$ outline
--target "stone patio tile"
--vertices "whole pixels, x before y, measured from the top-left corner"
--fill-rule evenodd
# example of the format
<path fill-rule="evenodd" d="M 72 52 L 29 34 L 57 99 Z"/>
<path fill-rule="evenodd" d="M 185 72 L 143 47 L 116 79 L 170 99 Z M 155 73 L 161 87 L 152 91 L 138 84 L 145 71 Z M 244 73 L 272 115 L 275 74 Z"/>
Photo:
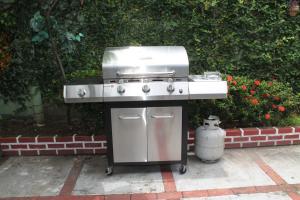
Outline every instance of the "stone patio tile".
<path fill-rule="evenodd" d="M 227 188 L 238 187 L 256 186 L 267 185 L 276 185 L 258 166 L 251 158 L 247 149 L 242 150 L 240 149 L 235 149 L 233 150 L 226 150 L 224 155 L 222 159 L 218 162 L 213 164 L 206 164 L 201 162 L 197 157 L 193 156 L 189 157 L 187 170 L 186 174 L 182 175 L 179 174 L 177 168 L 179 166 L 172 166 L 174 179 L 175 179 L 176 187 L 178 191 L 187 191 L 209 189 Z"/>
<path fill-rule="evenodd" d="M 292 184 L 296 184 L 300 183 L 300 145 L 295 145 L 293 146 L 277 147 L 258 149 L 255 151 L 268 165 L 272 167 L 272 169 L 282 177 L 287 183 Z"/>
<path fill-rule="evenodd" d="M 96 194 L 119 194 L 142 193 L 155 193 L 164 191 L 164 187 L 160 170 L 160 166 L 116 166 L 114 169 L 114 173 L 110 176 L 106 176 L 105 172 L 106 160 L 104 157 L 94 157 L 90 160 L 86 160 L 80 175 L 77 181 L 73 194 L 77 195 Z"/>
<path fill-rule="evenodd" d="M 286 193 L 280 192 L 273 192 L 271 193 L 261 193 L 251 194 L 233 195 L 226 196 L 210 197 L 192 198 L 185 198 L 182 200 L 291 200 L 291 199 Z"/>
<path fill-rule="evenodd" d="M 60 191 L 69 172 L 73 165 L 73 161 L 74 157 L 47 157 L 37 156 L 35 157 L 11 157 L 2 164 L 0 166 L 0 197 L 15 197 L 38 196 L 47 196 L 58 195 Z"/>

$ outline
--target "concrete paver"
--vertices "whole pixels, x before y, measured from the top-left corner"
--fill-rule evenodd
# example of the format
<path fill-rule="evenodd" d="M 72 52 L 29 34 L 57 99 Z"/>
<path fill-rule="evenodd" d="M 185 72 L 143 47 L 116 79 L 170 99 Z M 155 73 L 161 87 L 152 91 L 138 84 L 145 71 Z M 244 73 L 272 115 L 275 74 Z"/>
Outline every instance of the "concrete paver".
<path fill-rule="evenodd" d="M 255 151 L 268 165 L 272 167 L 274 171 L 280 175 L 287 183 L 292 184 L 300 183 L 300 146 L 287 146 L 283 147 L 276 147 L 259 149 L 253 149 L 250 151 Z"/>
<path fill-rule="evenodd" d="M 178 174 L 177 169 L 174 165 L 172 168 L 177 190 L 180 191 L 186 191 L 208 189 L 224 188 L 241 187 L 251 186 L 272 185 L 276 185 L 257 165 L 251 158 L 248 150 L 226 150 L 224 156 L 219 162 L 211 164 L 206 164 L 201 162 L 197 157 L 193 156 L 189 158 L 188 163 L 188 170 L 186 174 L 182 175 Z"/>
<path fill-rule="evenodd" d="M 0 197 L 12 197 L 35 196 L 40 196 L 57 195 L 62 187 L 67 176 L 73 164 L 73 157 L 11 157 L 3 163 L 0 167 Z"/>
<path fill-rule="evenodd" d="M 249 194 L 235 195 L 223 196 L 211 197 L 193 198 L 185 198 L 182 200 L 271 200 L 291 200 L 291 199 L 286 193 L 280 192 L 274 192 L 270 193 L 263 193 Z"/>
<path fill-rule="evenodd" d="M 114 174 L 111 176 L 106 176 L 105 172 L 106 160 L 104 157 L 94 157 L 90 160 L 86 161 L 83 167 L 81 174 L 78 179 L 73 193 L 75 195 L 98 194 L 120 194 L 139 193 L 164 192 L 164 186 L 161 175 L 159 166 L 118 166 L 114 168 Z"/>

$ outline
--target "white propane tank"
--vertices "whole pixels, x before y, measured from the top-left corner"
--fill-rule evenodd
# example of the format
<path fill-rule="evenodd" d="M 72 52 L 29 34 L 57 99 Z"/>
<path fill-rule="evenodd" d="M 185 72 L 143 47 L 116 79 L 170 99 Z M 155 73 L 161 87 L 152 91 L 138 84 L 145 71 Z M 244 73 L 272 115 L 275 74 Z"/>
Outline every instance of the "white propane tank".
<path fill-rule="evenodd" d="M 224 143 L 225 131 L 219 127 L 220 122 L 219 117 L 210 115 L 208 119 L 204 120 L 203 124 L 204 125 L 196 129 L 195 148 L 195 152 L 198 158 L 199 157 L 203 162 L 212 163 L 218 161 L 222 156 L 224 152 Z"/>

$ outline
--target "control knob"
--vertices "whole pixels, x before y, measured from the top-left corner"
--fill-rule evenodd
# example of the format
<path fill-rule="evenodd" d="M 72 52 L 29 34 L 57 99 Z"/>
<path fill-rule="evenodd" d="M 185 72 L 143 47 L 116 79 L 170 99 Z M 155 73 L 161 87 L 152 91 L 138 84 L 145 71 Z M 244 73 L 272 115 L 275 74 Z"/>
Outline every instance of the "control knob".
<path fill-rule="evenodd" d="M 146 93 L 150 92 L 150 87 L 148 85 L 144 85 L 142 88 L 142 90 L 145 94 Z"/>
<path fill-rule="evenodd" d="M 120 84 L 117 88 L 117 92 L 120 94 L 123 94 L 125 92 L 125 88 L 121 85 Z"/>
<path fill-rule="evenodd" d="M 79 97 L 83 98 L 86 94 L 86 90 L 81 88 L 80 88 L 77 93 Z"/>
<path fill-rule="evenodd" d="M 169 84 L 167 88 L 167 91 L 171 93 L 174 92 L 175 88 L 173 85 L 174 84 Z"/>

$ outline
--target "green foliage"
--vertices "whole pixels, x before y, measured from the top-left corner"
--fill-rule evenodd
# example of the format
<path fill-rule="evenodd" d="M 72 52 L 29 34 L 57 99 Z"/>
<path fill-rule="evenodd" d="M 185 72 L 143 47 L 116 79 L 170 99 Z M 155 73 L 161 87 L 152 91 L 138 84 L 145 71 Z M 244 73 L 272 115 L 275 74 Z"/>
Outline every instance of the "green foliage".
<path fill-rule="evenodd" d="M 229 90 L 227 99 L 222 100 L 202 101 L 196 101 L 191 104 L 191 117 L 193 126 L 197 127 L 209 114 L 219 115 L 227 126 L 235 126 L 235 125 L 247 127 L 248 126 L 269 126 L 278 124 L 283 119 L 295 112 L 295 110 L 299 105 L 299 98 L 293 94 L 292 89 L 289 84 L 286 84 L 276 81 L 269 82 L 256 80 L 245 77 L 234 77 L 228 76 L 228 82 Z"/>
<path fill-rule="evenodd" d="M 101 74 L 102 55 L 105 47 L 112 46 L 141 45 L 181 45 L 186 47 L 189 56 L 191 73 L 201 73 L 207 70 L 218 70 L 223 73 L 270 81 L 274 79 L 284 83 L 289 83 L 295 93 L 300 93 L 300 15 L 293 17 L 287 16 L 287 0 L 237 0 L 233 1 L 211 0 L 143 0 L 120 1 L 112 0 L 85 0 L 82 6 L 79 1 L 60 1 L 53 7 L 53 0 L 45 1 L 28 0 L 24 1 L 2 0 L 0 4 L 5 6 L 9 5 L 9 9 L 5 9 L 0 15 L 0 23 L 4 31 L 10 34 L 12 58 L 10 65 L 0 72 L 0 94 L 7 99 L 20 100 L 21 95 L 26 94 L 28 85 L 39 85 L 43 93 L 44 101 L 53 101 L 62 103 L 62 86 L 63 82 L 57 61 L 52 49 L 52 40 L 56 44 L 60 58 L 68 79 L 79 77 Z M 204 113 L 212 108 L 197 111 Z M 228 110 L 228 116 L 236 110 Z M 231 103 L 227 101 L 220 100 L 215 102 L 222 102 Z"/>

